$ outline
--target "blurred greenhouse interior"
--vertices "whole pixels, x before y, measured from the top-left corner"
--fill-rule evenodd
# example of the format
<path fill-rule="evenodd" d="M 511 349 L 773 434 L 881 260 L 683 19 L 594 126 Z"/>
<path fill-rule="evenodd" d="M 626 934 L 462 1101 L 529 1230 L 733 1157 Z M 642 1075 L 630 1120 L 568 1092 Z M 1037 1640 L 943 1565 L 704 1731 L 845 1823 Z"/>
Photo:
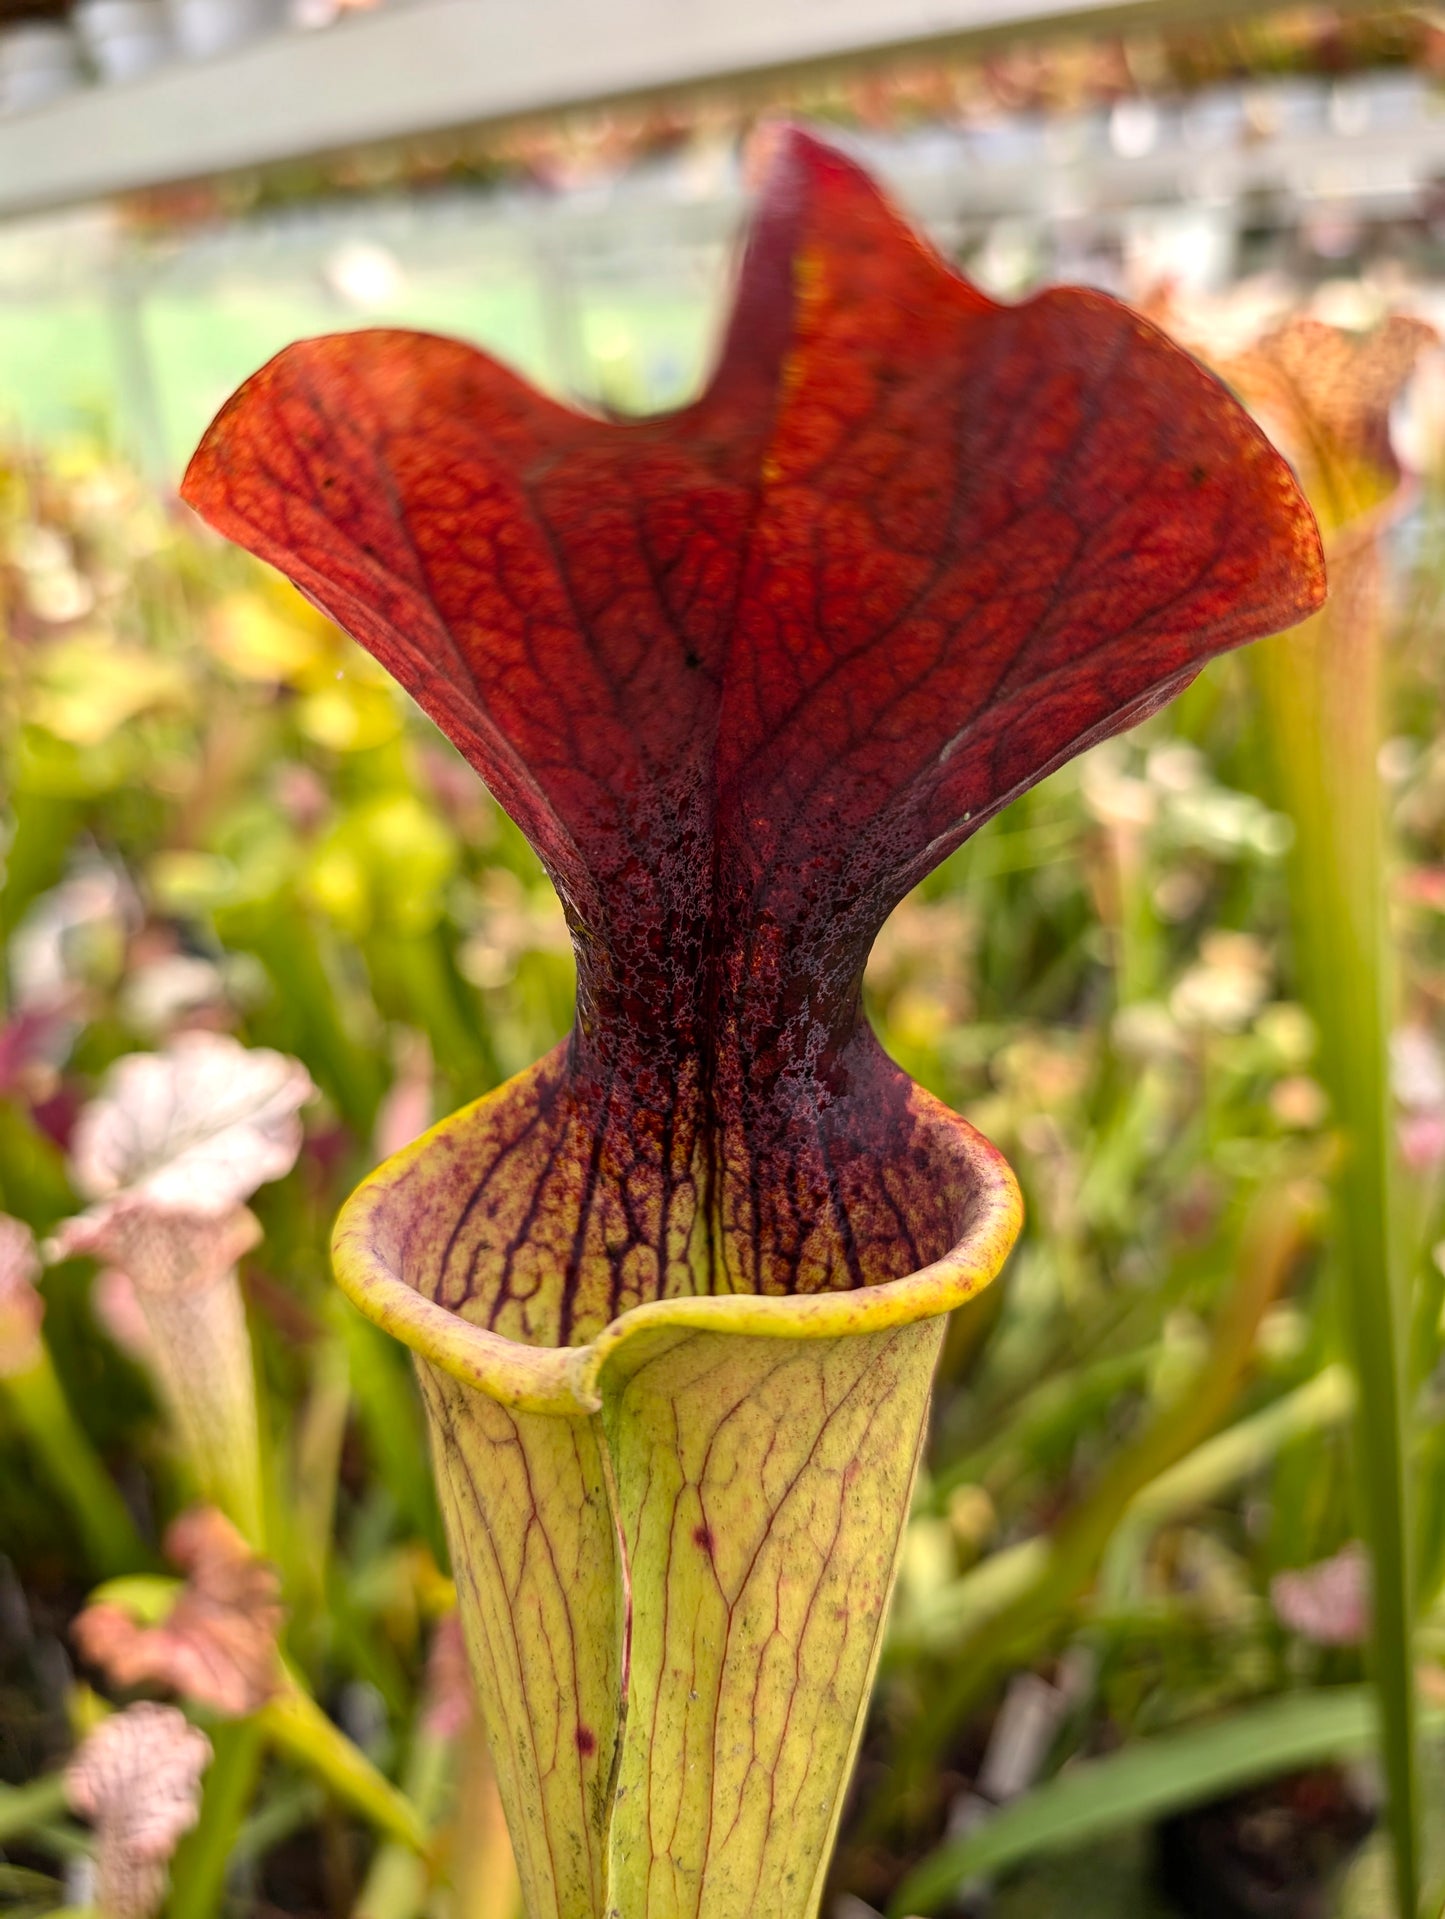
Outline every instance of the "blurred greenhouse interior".
<path fill-rule="evenodd" d="M 212 535 L 177 496 L 184 465 L 227 396 L 285 344 L 345 328 L 415 327 L 474 341 L 548 393 L 621 417 L 677 407 L 705 380 L 751 196 L 780 120 L 805 120 L 867 166 L 954 265 L 1001 301 L 1073 283 L 1119 296 L 1218 374 L 1290 457 L 1322 525 L 1335 594 L 1305 628 L 1214 661 L 1172 706 L 1051 775 L 948 857 L 887 920 L 865 975 L 868 1012 L 891 1057 L 999 1145 L 1023 1186 L 1027 1223 L 1003 1277 L 951 1319 L 872 1703 L 820 1912 L 828 1919 L 1266 1919 L 1445 1914 L 1445 18 L 1433 8 L 927 4 L 533 0 L 0 0 L 0 1906 L 19 1915 L 520 1919 L 518 1877 L 455 1625 L 455 1594 L 411 1361 L 332 1284 L 327 1246 L 338 1207 L 361 1177 L 440 1118 L 527 1067 L 569 1031 L 576 974 L 559 901 L 524 837 L 400 687 L 278 574 Z M 212 1346 L 166 1345 L 178 1306 L 115 1224 L 179 1190 L 216 1273 Z M 77 1758 L 145 1701 L 189 1720 L 151 1719 L 124 1776 Z"/>
<path fill-rule="evenodd" d="M 1445 158 L 1434 71 L 1445 55 L 1432 15 L 1304 10 L 1211 28 L 1180 22 L 1107 39 L 1043 37 L 818 68 L 606 111 L 591 109 L 316 157 L 305 152 L 213 180 L 162 182 L 126 197 L 31 211 L 29 202 L 63 192 L 41 158 L 26 181 L 26 146 L 57 113 L 71 117 L 53 137 L 85 138 L 92 99 L 79 89 L 0 123 L 0 315 L 4 416 L 30 437 L 103 432 L 172 481 L 214 411 L 247 373 L 292 339 L 345 326 L 408 325 L 464 335 L 544 386 L 628 411 L 675 405 L 701 378 L 745 201 L 748 130 L 789 115 L 835 129 L 980 285 L 1006 299 L 1048 282 L 1084 282 L 1139 301 L 1167 284 L 1196 295 L 1261 281 L 1324 300 L 1329 317 L 1357 323 L 1384 300 L 1427 302 L 1439 268 L 1438 189 Z M 374 22 L 342 19 L 337 41 Z"/>

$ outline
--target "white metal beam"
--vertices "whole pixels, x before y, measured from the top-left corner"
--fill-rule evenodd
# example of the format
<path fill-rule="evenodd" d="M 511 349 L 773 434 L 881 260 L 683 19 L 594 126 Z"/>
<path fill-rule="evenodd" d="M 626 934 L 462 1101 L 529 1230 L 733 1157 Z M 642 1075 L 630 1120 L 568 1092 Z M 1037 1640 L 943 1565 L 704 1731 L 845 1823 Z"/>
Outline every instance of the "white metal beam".
<path fill-rule="evenodd" d="M 417 0 L 361 14 L 320 33 L 284 32 L 207 63 L 172 65 L 134 82 L 97 86 L 0 123 L 0 218 L 419 133 L 501 121 L 537 112 L 769 73 L 932 42 L 978 41 L 1066 23 L 1080 26 L 1154 23 L 1162 17 L 1250 10 L 1247 0 L 915 0 Z"/>

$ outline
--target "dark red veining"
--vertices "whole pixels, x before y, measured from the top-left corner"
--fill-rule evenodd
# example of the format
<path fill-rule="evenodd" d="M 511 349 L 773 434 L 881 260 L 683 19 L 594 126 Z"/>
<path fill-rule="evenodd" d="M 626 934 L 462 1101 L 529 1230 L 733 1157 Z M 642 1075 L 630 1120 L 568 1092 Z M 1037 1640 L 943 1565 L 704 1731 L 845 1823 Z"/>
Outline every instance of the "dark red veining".
<path fill-rule="evenodd" d="M 1075 752 L 1164 704 L 1215 654 L 1301 619 L 1324 595 L 1318 534 L 1288 468 L 1219 384 L 1138 317 L 1098 293 L 1052 290 L 1014 308 L 998 306 L 947 269 L 850 162 L 803 134 L 789 135 L 761 199 L 718 372 L 691 408 L 640 422 L 601 421 L 545 400 L 477 350 L 432 336 L 376 330 L 299 343 L 265 366 L 224 408 L 190 466 L 183 494 L 212 524 L 276 565 L 382 661 L 456 742 L 534 843 L 559 889 L 577 945 L 580 996 L 573 1040 L 518 1085 L 461 1171 L 451 1257 L 521 1268 L 532 1250 L 572 1261 L 556 1339 L 576 1338 L 636 1298 L 689 1290 L 809 1290 L 895 1277 L 947 1248 L 965 1212 L 910 1083 L 879 1050 L 860 1013 L 861 969 L 882 920 L 913 883 L 1012 797 Z M 426 1286 L 455 1305 L 480 1286 L 443 1272 Z M 578 1306 L 579 1275 L 602 1261 L 613 1279 Z M 515 1292 L 488 1280 L 496 1315 Z"/>

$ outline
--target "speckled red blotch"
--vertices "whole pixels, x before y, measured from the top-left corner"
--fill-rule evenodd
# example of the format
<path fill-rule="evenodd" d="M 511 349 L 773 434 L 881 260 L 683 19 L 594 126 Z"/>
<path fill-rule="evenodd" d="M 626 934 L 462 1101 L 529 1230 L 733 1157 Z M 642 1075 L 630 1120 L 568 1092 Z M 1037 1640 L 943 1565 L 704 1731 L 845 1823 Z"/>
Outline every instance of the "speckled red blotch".
<path fill-rule="evenodd" d="M 1072 754 L 1161 706 L 1215 654 L 1298 621 L 1324 597 L 1319 537 L 1289 469 L 1218 383 L 1134 314 L 1097 292 L 1050 290 L 1015 308 L 996 305 L 946 267 L 852 163 L 803 134 L 785 140 L 762 195 L 717 373 L 692 407 L 623 424 L 555 405 L 472 347 L 416 333 L 370 330 L 293 345 L 249 381 L 221 412 L 189 468 L 183 496 L 215 526 L 280 568 L 390 669 L 457 744 L 530 837 L 559 888 L 578 947 L 579 1011 L 571 1040 L 520 1080 L 449 1174 L 456 1222 L 427 1290 L 518 1339 L 574 1343 L 639 1301 L 678 1293 L 846 1288 L 908 1273 L 955 1243 L 969 1201 L 936 1158 L 917 1089 L 885 1058 L 861 1016 L 860 981 L 869 946 L 890 909 L 934 864 L 1010 799 Z"/>

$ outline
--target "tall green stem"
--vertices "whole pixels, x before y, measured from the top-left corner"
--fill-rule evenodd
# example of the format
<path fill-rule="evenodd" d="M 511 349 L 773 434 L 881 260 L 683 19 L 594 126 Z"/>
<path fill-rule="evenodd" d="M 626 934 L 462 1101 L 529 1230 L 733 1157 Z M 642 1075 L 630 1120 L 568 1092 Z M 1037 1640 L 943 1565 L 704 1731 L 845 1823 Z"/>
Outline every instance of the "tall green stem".
<path fill-rule="evenodd" d="M 214 1756 L 205 1776 L 200 1818 L 195 1828 L 183 1838 L 172 1863 L 170 1895 L 166 1907 L 167 1919 L 210 1919 L 221 1907 L 227 1871 L 254 1790 L 261 1763 L 264 1737 L 255 1718 L 212 1726 L 210 1733 Z"/>
<path fill-rule="evenodd" d="M 56 1771 L 23 1785 L 0 1787 L 0 1846 L 9 1845 L 26 1834 L 33 1826 L 50 1821 L 64 1814 L 67 1806 L 64 1772 Z"/>
<path fill-rule="evenodd" d="M 41 1343 L 35 1363 L 2 1380 L 11 1409 L 24 1430 L 46 1477 L 70 1510 L 95 1571 L 106 1577 L 142 1568 L 151 1560 L 128 1509 L 70 1406 L 47 1349 Z"/>
<path fill-rule="evenodd" d="M 414 1919 L 423 1909 L 432 1886 L 429 1863 L 412 1848 L 391 1837 L 378 1848 L 351 1919 Z M 404 1791 L 429 1831 L 435 1828 L 446 1808 L 455 1784 L 454 1740 L 428 1730 L 423 1722 L 415 1730 L 404 1779 Z"/>
<path fill-rule="evenodd" d="M 1384 656 L 1378 525 L 1368 518 L 1335 540 L 1330 556 L 1332 596 L 1326 608 L 1303 627 L 1257 647 L 1254 658 L 1283 801 L 1296 823 L 1291 885 L 1298 979 L 1321 1034 L 1321 1069 L 1344 1141 L 1336 1264 L 1342 1320 L 1360 1390 L 1355 1432 L 1359 1521 L 1374 1563 L 1374 1667 L 1379 1690 L 1398 1898 L 1401 1914 L 1414 1915 L 1419 1900 L 1417 1716 L 1413 1676 L 1414 1592 L 1408 1469 L 1408 1278 L 1394 1234 L 1393 1169 L 1386 1048 L 1393 989 L 1385 925 L 1384 834 L 1377 765 L 1382 729 Z"/>
<path fill-rule="evenodd" d="M 290 1674 L 286 1686 L 260 1709 L 253 1722 L 277 1750 L 321 1779 L 341 1801 L 353 1807 L 381 1831 L 418 1854 L 426 1854 L 429 1836 L 413 1802 L 386 1778 L 325 1713 Z"/>

